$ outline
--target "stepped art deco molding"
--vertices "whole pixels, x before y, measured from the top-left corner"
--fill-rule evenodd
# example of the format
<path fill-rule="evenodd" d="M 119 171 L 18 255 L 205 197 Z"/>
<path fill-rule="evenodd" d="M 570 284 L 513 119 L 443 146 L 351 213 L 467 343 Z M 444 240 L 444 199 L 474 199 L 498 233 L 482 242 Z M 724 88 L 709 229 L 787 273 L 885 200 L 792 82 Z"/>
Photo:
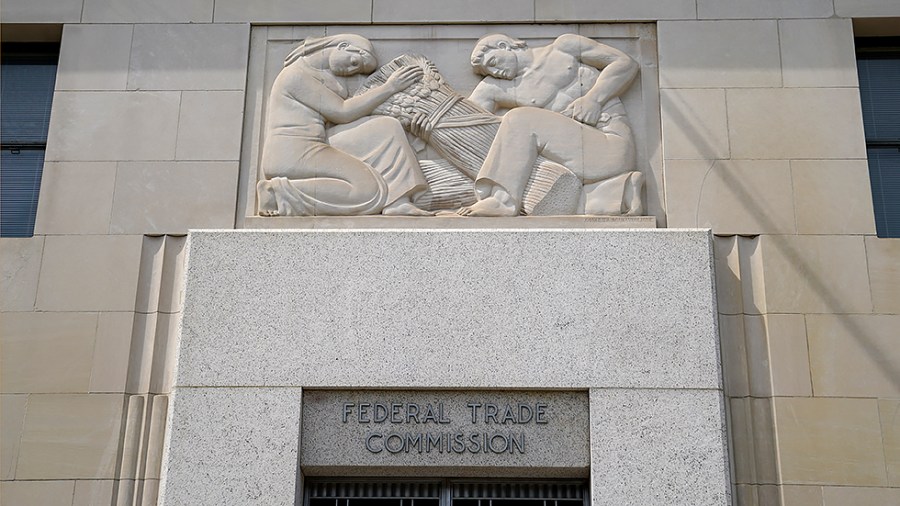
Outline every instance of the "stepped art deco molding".
<path fill-rule="evenodd" d="M 294 216 L 361 216 L 365 215 L 487 217 L 591 215 L 600 216 L 653 216 L 664 226 L 660 183 L 658 91 L 656 81 L 655 33 L 646 25 L 435 26 L 420 34 L 422 27 L 259 27 L 253 32 L 242 172 L 244 212 L 237 225 Z"/>

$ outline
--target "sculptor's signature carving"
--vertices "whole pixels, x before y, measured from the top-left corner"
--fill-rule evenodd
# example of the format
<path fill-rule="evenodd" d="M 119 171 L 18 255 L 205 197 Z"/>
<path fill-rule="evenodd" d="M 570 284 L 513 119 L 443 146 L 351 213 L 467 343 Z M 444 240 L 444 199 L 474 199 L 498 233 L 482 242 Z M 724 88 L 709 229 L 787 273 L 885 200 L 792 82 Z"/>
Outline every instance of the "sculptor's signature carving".
<path fill-rule="evenodd" d="M 582 214 L 605 215 L 642 214 L 643 175 L 636 169 L 634 139 L 619 96 L 629 87 L 638 71 L 638 63 L 621 51 L 579 35 L 565 34 L 547 46 L 529 48 L 525 42 L 497 33 L 477 41 L 470 60 L 475 72 L 485 76 L 468 98 L 456 93 L 426 57 L 404 54 L 375 71 L 351 99 L 336 76 L 373 72 L 376 64 L 371 43 L 360 35 L 344 34 L 306 40 L 289 55 L 274 84 L 269 102 L 258 192 L 260 215 L 362 215 L 366 214 L 429 215 L 434 211 L 459 216 L 513 216 L 521 214 Z M 443 159 L 418 161 L 403 128 L 427 142 Z"/>

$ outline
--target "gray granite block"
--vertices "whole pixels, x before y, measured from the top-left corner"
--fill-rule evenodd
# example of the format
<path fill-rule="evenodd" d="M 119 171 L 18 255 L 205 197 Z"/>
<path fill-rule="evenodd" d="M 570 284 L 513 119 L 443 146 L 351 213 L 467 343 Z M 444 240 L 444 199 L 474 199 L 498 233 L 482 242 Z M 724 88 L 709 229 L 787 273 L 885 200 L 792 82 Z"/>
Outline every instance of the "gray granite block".
<path fill-rule="evenodd" d="M 164 506 L 217 506 L 228 505 L 293 506 L 295 502 L 301 411 L 301 388 L 181 388 L 176 391 L 169 418 L 160 498 Z"/>
<path fill-rule="evenodd" d="M 721 506 L 730 504 L 730 479 L 724 427 L 724 410 L 721 392 L 712 390 L 645 390 L 591 389 L 592 505 L 638 506 L 653 505 L 680 506 Z"/>
<path fill-rule="evenodd" d="M 587 392 L 450 391 L 304 390 L 300 463 L 305 474 L 331 476 L 372 475 L 372 470 L 393 468 L 395 476 L 404 469 L 414 476 L 478 476 L 508 474 L 538 477 L 560 476 L 587 477 L 590 464 L 589 435 L 589 402 Z"/>
<path fill-rule="evenodd" d="M 191 234 L 177 384 L 181 386 L 268 386 L 416 388 L 544 388 L 630 387 L 649 388 L 720 388 L 720 377 L 709 231 L 702 230 L 402 230 L 200 231 Z"/>

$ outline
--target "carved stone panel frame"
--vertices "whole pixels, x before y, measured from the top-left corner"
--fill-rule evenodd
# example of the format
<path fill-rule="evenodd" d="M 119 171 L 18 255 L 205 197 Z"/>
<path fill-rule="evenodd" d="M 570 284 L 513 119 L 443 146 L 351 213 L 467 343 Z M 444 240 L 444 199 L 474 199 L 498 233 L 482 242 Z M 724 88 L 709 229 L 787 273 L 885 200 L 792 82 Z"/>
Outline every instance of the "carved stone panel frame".
<path fill-rule="evenodd" d="M 241 171 L 236 228 L 293 228 L 310 225 L 308 220 L 317 218 L 267 217 L 256 216 L 256 183 L 259 178 L 259 164 L 262 151 L 266 108 L 273 81 L 283 67 L 284 57 L 305 37 L 342 33 L 360 34 L 372 41 L 380 65 L 403 53 L 419 53 L 433 61 L 446 79 L 460 94 L 469 95 L 481 78 L 472 71 L 469 61 L 474 44 L 482 36 L 492 33 L 503 33 L 524 40 L 532 47 L 548 44 L 560 35 L 570 33 L 579 34 L 623 51 L 640 63 L 640 74 L 622 96 L 635 137 L 638 167 L 646 179 L 646 214 L 655 218 L 657 226 L 664 227 L 666 223 L 663 178 L 656 29 L 654 24 L 624 24 L 484 25 L 407 25 L 256 27 L 252 28 L 243 137 L 240 167 Z M 362 81 L 364 76 L 346 78 L 346 87 L 352 93 Z M 420 159 L 436 156 L 425 148 L 419 155 Z M 429 226 L 427 219 L 423 219 L 422 226 Z"/>

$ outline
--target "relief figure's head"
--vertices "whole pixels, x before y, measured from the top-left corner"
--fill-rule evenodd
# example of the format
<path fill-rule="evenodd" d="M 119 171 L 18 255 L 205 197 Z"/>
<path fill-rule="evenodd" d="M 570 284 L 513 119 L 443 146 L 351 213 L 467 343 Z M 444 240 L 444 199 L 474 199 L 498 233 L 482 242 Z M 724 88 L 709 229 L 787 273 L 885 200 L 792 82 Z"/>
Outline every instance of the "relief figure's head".
<path fill-rule="evenodd" d="M 339 34 L 323 37 L 310 37 L 306 39 L 285 58 L 285 66 L 292 64 L 300 58 L 321 52 L 327 52 L 328 66 L 333 74 L 341 76 L 352 76 L 360 73 L 367 74 L 375 70 L 377 64 L 372 43 L 364 37 L 354 34 Z"/>
<path fill-rule="evenodd" d="M 519 65 L 518 53 L 528 47 L 525 42 L 503 34 L 492 34 L 483 37 L 477 42 L 471 56 L 471 63 L 476 73 L 481 75 L 490 76 L 501 79 L 514 79 L 520 70 Z"/>

